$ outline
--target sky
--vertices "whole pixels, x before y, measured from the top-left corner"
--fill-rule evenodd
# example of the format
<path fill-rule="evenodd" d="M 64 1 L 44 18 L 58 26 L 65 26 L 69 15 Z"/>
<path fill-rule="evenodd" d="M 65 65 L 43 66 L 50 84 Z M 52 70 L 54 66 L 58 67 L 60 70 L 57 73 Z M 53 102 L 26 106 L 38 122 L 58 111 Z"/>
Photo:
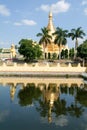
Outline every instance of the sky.
<path fill-rule="evenodd" d="M 39 38 L 35 35 L 40 32 L 41 32 L 41 28 L 46 27 L 48 23 L 48 17 L 50 9 L 52 10 L 53 14 L 53 22 L 55 26 L 56 27 L 60 27 L 64 29 L 64 30 L 66 29 L 70 31 L 73 27 L 74 28 L 82 27 L 82 31 L 83 29 L 87 36 L 87 33 L 87 0 L 0 0 L 0 48 L 8 48 L 12 45 L 11 44 L 19 45 L 18 44 L 21 39 L 32 39 L 36 41 L 39 41 Z M 68 39 L 68 45 L 70 48 L 74 46 L 74 41 Z M 81 44 L 87 37 L 86 35 L 84 38 L 85 39 L 79 39 L 79 44 Z"/>

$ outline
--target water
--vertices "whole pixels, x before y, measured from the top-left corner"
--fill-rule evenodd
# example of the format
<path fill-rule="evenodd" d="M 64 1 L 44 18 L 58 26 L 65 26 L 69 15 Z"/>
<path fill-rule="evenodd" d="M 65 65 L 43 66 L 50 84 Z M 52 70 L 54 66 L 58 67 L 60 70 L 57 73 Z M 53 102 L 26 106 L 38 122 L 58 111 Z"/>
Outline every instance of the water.
<path fill-rule="evenodd" d="M 7 130 L 5 129 L 14 130 L 87 130 L 87 82 L 80 78 L 75 79 L 73 78 L 45 78 L 9 78 L 3 77 L 5 78 L 0 78 L 0 130 Z"/>

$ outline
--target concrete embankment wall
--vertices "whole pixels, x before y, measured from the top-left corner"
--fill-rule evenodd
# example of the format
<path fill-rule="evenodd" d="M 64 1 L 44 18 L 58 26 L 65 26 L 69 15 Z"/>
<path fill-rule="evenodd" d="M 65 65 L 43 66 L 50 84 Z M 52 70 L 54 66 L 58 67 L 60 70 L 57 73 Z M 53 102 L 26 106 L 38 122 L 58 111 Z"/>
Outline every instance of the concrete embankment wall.
<path fill-rule="evenodd" d="M 61 74 L 65 73 L 68 74 L 68 73 L 72 74 L 70 73 L 81 73 L 85 72 L 86 68 L 87 67 L 82 67 L 79 63 L 78 65 L 73 67 L 70 62 L 67 66 L 61 66 L 58 62 L 55 66 L 51 66 L 49 65 L 51 64 L 47 63 L 43 65 L 38 64 L 40 63 L 36 63 L 32 65 L 29 65 L 25 63 L 21 65 L 16 64 L 18 63 L 13 63 L 10 65 L 8 65 L 4 63 L 0 66 L 0 73 L 5 72 L 3 73 L 10 72 L 8 73 L 12 72 L 16 72 L 14 73 L 18 72 L 22 72 L 25 73 L 25 72 L 29 73 L 27 72 L 38 73 L 36 72 L 40 73 L 38 72 L 42 73 L 40 72 L 45 73 L 53 73 L 51 72 L 56 73 L 63 73 Z"/>

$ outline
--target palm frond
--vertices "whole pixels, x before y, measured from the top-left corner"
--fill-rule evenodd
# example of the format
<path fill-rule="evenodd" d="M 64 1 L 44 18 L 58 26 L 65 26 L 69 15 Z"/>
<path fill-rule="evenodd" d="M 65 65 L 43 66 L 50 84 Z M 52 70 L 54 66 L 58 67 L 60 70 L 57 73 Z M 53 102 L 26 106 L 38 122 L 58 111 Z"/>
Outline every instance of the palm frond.
<path fill-rule="evenodd" d="M 55 32 L 52 34 L 56 36 L 55 41 L 54 40 L 55 44 L 57 44 L 59 46 L 61 45 L 59 44 L 64 45 L 67 43 L 68 31 L 69 30 L 64 30 L 61 28 L 57 27 Z"/>

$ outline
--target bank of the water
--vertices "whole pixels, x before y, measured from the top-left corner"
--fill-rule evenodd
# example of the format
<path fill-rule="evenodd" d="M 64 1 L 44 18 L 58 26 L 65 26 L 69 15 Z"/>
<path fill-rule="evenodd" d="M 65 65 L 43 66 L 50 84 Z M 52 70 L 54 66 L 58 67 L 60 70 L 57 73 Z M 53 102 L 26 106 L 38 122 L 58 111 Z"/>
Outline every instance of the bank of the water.
<path fill-rule="evenodd" d="M 81 74 L 82 77 L 87 80 L 87 72 L 86 74 L 85 72 Z"/>
<path fill-rule="evenodd" d="M 20 65 L 16 63 L 11 64 L 13 65 L 7 65 L 6 63 L 2 63 L 4 64 L 0 66 L 0 76 L 22 76 L 37 77 L 71 77 L 75 76 L 73 77 L 78 77 L 82 75 L 82 72 L 83 74 L 86 70 L 86 67 L 82 67 L 79 63 L 77 66 L 72 66 L 69 62 L 69 65 L 64 66 L 60 66 L 62 65 L 58 63 L 56 65 L 52 66 L 51 67 L 49 63 L 48 63 L 41 65 L 43 64 L 36 63 L 33 65 L 29 65 L 25 63 L 26 64 Z"/>
<path fill-rule="evenodd" d="M 71 72 L 73 73 L 67 72 L 42 72 L 36 71 L 38 72 L 0 72 L 0 76 L 7 76 L 11 77 L 9 76 L 14 77 L 68 77 L 66 78 L 71 77 L 81 77 L 82 75 L 82 73 L 80 72 Z"/>

